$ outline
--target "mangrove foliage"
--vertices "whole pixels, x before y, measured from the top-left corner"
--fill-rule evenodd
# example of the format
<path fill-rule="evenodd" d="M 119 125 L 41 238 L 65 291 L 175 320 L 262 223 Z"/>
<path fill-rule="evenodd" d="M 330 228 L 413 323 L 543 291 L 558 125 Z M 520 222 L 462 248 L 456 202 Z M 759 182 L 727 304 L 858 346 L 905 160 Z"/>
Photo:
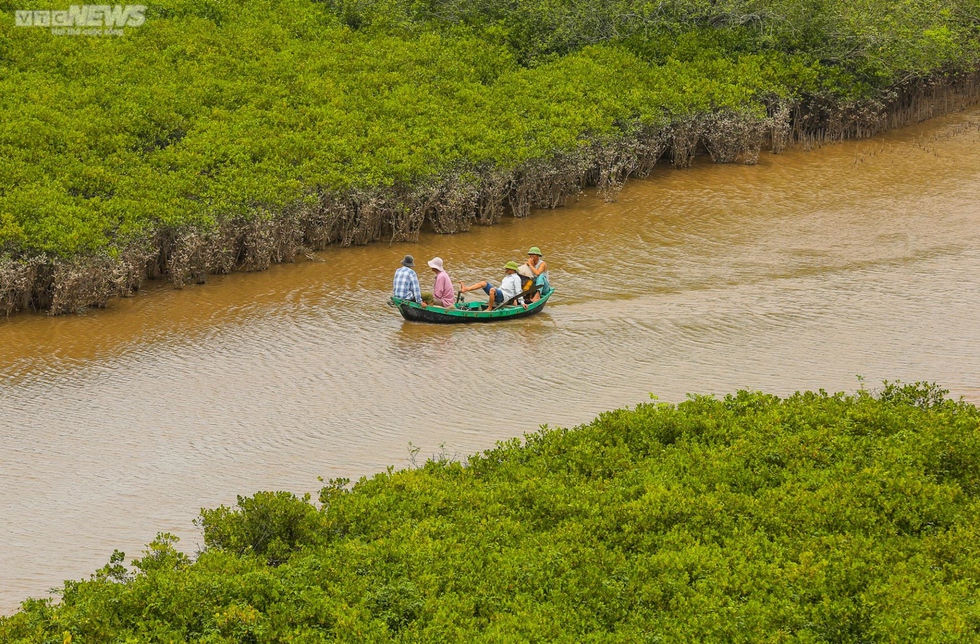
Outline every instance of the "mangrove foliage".
<path fill-rule="evenodd" d="M 328 481 L 315 503 L 285 492 L 262 492 L 200 515 L 205 547 L 193 560 L 179 551 L 172 536 L 160 535 L 130 567 L 119 551 L 90 580 L 65 582 L 59 603 L 28 599 L 17 614 L 0 620 L 0 640 L 11 643 L 240 642 L 961 642 L 980 640 L 980 409 L 948 398 L 934 385 L 887 384 L 880 392 L 855 394 L 799 393 L 787 398 L 745 391 L 723 397 L 693 396 L 678 405 L 654 402 L 604 414 L 585 427 L 542 430 L 459 462 L 441 457 L 402 471 L 388 470 L 350 486 L 343 480 Z"/>

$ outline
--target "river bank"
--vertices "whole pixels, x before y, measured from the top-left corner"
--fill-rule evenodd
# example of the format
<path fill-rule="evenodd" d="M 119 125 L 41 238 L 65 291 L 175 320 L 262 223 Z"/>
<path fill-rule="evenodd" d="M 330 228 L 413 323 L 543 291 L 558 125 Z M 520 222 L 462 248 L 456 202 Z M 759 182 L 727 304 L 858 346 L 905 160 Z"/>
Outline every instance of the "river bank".
<path fill-rule="evenodd" d="M 24 310 L 45 310 L 53 315 L 106 306 L 111 298 L 135 294 L 146 279 L 166 279 L 177 289 L 188 283 L 204 283 L 210 275 L 264 270 L 273 264 L 294 261 L 298 254 L 322 250 L 332 245 L 349 246 L 378 241 L 416 241 L 422 229 L 447 234 L 467 231 L 473 225 L 492 225 L 505 215 L 525 218 L 533 209 L 555 209 L 577 197 L 586 188 L 594 187 L 607 199 L 614 199 L 628 179 L 648 176 L 657 163 L 667 159 L 674 168 L 688 168 L 697 154 L 708 155 L 714 163 L 756 163 L 763 148 L 777 154 L 793 144 L 808 149 L 821 144 L 871 136 L 965 108 L 980 99 L 980 73 L 913 80 L 885 91 L 876 99 L 850 103 L 819 98 L 773 103 L 765 117 L 733 112 L 701 114 L 657 128 L 647 126 L 577 146 L 576 150 L 533 159 L 513 170 L 493 168 L 476 175 L 470 172 L 453 174 L 403 189 L 337 194 L 319 191 L 311 204 L 308 197 L 281 211 L 226 222 L 208 234 L 198 229 L 160 230 L 114 255 L 54 260 L 40 256 L 27 259 L 0 258 L 0 313 L 7 315 Z"/>

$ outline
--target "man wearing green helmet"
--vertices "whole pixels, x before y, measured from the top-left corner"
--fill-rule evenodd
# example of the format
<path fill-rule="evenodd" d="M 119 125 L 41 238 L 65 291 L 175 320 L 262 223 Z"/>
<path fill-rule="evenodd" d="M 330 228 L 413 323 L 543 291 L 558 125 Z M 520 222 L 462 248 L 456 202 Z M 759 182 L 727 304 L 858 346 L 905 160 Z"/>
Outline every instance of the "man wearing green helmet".
<path fill-rule="evenodd" d="M 469 286 L 460 283 L 460 292 L 464 293 L 476 290 L 483 290 L 489 297 L 487 310 L 491 310 L 518 295 L 522 292 L 521 280 L 517 272 L 520 267 L 515 261 L 509 261 L 504 266 L 506 275 L 502 281 L 500 287 L 495 287 L 488 281 L 482 281 Z M 527 305 L 524 301 L 523 297 L 519 297 L 517 301 L 526 309 Z"/>
<path fill-rule="evenodd" d="M 537 246 L 532 246 L 528 252 L 528 259 L 521 268 L 527 267 L 526 274 L 534 280 L 537 290 L 533 296 L 531 301 L 536 301 L 540 298 L 542 294 L 546 293 L 551 289 L 550 285 L 547 265 L 543 258 L 541 250 Z"/>

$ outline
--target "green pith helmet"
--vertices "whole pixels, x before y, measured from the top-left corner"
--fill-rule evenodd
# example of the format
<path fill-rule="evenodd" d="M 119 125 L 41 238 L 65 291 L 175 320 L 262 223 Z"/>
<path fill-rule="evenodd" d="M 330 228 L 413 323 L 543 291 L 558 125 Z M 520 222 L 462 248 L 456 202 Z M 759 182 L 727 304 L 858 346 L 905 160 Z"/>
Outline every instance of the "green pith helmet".
<path fill-rule="evenodd" d="M 534 246 L 532 246 L 529 250 L 527 254 L 530 255 L 536 255 L 540 257 L 544 255 L 542 253 L 541 251 L 538 247 Z"/>
<path fill-rule="evenodd" d="M 508 269 L 516 271 L 519 269 L 519 265 L 514 261 L 508 261 L 504 266 L 505 269 Z"/>

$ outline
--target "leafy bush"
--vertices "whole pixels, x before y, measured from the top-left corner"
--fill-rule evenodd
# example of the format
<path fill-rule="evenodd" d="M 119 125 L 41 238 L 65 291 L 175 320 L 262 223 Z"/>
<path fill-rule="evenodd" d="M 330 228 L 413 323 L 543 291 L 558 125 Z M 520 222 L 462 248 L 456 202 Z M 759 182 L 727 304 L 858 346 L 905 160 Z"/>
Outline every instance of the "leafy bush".
<path fill-rule="evenodd" d="M 223 506 L 211 510 L 203 509 L 196 523 L 203 530 L 205 545 L 209 549 L 223 550 L 242 556 L 254 554 L 267 558 L 269 565 L 279 565 L 303 544 L 315 543 L 321 523 L 320 516 L 313 505 L 309 503 L 309 494 L 300 499 L 288 492 L 258 492 L 252 498 L 239 496 L 235 508 Z"/>
<path fill-rule="evenodd" d="M 119 555 L 89 581 L 67 583 L 62 601 L 28 600 L 17 614 L 0 620 L 0 641 L 9 642 L 59 641 L 68 632 L 73 642 L 472 641 L 684 641 L 739 642 L 976 641 L 980 636 L 980 409 L 945 399 L 935 385 L 892 383 L 879 392 L 850 395 L 807 392 L 784 398 L 744 390 L 720 399 L 697 395 L 678 405 L 652 403 L 607 413 L 576 430 L 549 429 L 501 444 L 462 463 L 441 458 L 414 469 L 384 472 L 348 487 L 331 480 L 322 496 L 328 503 L 317 510 L 291 495 L 262 493 L 240 501 L 237 510 L 204 511 L 212 533 L 208 548 L 191 564 L 178 560 L 167 537 L 150 548 L 165 565 L 122 567 Z M 253 546 L 263 521 L 289 545 L 272 563 Z"/>

